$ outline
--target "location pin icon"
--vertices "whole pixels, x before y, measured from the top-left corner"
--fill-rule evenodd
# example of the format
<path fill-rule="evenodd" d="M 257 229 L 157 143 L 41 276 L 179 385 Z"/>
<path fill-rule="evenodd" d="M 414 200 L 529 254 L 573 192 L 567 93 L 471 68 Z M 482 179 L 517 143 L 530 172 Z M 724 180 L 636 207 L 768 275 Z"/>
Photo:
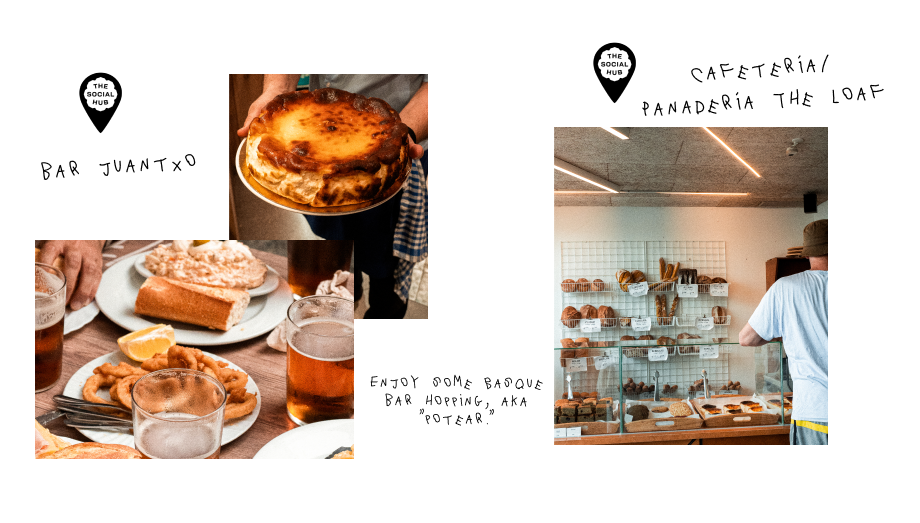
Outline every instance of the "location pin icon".
<path fill-rule="evenodd" d="M 122 98 L 122 90 L 119 82 L 111 75 L 104 73 L 96 73 L 87 77 L 80 86 L 80 100 L 89 118 L 100 133 L 104 130 L 114 114 Z"/>
<path fill-rule="evenodd" d="M 617 102 L 634 74 L 636 66 L 636 59 L 634 53 L 625 45 L 618 43 L 611 43 L 601 47 L 596 53 L 594 59 L 594 69 L 601 84 L 613 102 Z"/>

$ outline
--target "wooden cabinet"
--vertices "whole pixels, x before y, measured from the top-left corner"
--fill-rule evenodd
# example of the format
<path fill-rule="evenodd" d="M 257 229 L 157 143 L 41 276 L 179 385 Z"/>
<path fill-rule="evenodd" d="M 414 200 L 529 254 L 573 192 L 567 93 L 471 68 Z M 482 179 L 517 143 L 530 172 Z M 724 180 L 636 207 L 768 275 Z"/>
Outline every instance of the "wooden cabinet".
<path fill-rule="evenodd" d="M 810 269 L 810 263 L 808 258 L 784 258 L 774 258 L 766 262 L 766 289 L 768 290 L 777 279 L 806 271 Z"/>

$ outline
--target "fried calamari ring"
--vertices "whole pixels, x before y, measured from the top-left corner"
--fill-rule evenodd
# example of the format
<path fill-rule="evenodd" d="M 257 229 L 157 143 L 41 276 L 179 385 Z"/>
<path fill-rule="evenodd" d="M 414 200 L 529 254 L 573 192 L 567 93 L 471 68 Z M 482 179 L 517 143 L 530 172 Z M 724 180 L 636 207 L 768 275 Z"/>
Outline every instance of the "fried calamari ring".
<path fill-rule="evenodd" d="M 144 375 L 132 375 L 119 379 L 112 388 L 115 392 L 113 396 L 110 390 L 110 395 L 122 404 L 129 409 L 132 409 L 131 390 L 135 383 Z"/>
<path fill-rule="evenodd" d="M 237 388 L 228 393 L 227 404 L 235 403 L 241 403 L 245 401 L 247 392 L 245 388 Z"/>
<path fill-rule="evenodd" d="M 109 363 L 105 363 L 101 366 L 93 370 L 94 374 L 100 374 L 108 376 L 113 376 L 117 378 L 123 378 L 131 375 L 140 374 L 147 374 L 141 369 L 124 362 L 120 362 L 118 366 L 114 366 Z"/>
<path fill-rule="evenodd" d="M 204 354 L 199 350 L 197 352 L 202 354 L 196 356 L 199 361 L 199 368 L 202 372 L 206 372 L 205 368 L 210 369 L 214 374 L 216 378 L 221 371 L 221 367 L 217 363 L 217 362 L 208 356 Z"/>
<path fill-rule="evenodd" d="M 242 402 L 236 403 L 228 403 L 225 408 L 224 421 L 241 417 L 250 414 L 254 409 L 257 403 L 257 399 L 256 394 L 246 393 Z"/>
<path fill-rule="evenodd" d="M 94 374 L 88 378 L 83 390 L 83 398 L 87 401 L 98 403 L 114 405 L 118 406 L 117 402 L 103 399 L 97 396 L 98 390 L 102 387 L 109 387 L 115 383 L 116 379 L 114 376 L 109 376 L 101 374 Z"/>
<path fill-rule="evenodd" d="M 221 368 L 226 368 L 230 365 L 227 362 L 223 361 L 217 361 L 217 365 Z"/>
<path fill-rule="evenodd" d="M 180 368 L 198 370 L 198 362 L 195 356 L 194 351 L 195 349 L 174 345 L 169 350 L 167 354 L 169 368 Z"/>
<path fill-rule="evenodd" d="M 143 362 L 141 366 L 142 369 L 149 372 L 152 372 L 169 368 L 168 359 L 166 353 L 160 353 L 155 356 L 148 359 Z"/>
<path fill-rule="evenodd" d="M 248 381 L 248 375 L 241 371 L 228 368 L 224 368 L 220 370 L 219 378 L 228 392 L 238 388 L 245 388 Z"/>

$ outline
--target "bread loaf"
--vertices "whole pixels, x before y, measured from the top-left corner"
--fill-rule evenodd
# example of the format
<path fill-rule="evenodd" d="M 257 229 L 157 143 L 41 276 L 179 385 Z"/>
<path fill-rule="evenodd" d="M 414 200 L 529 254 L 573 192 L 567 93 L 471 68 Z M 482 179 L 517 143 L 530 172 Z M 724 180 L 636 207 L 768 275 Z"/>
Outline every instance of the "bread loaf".
<path fill-rule="evenodd" d="M 580 312 L 582 319 L 596 319 L 598 316 L 598 311 L 594 306 L 590 305 L 585 305 L 581 307 Z"/>
<path fill-rule="evenodd" d="M 595 279 L 591 286 L 592 291 L 599 292 L 605 291 L 605 284 L 603 280 L 601 279 Z"/>
<path fill-rule="evenodd" d="M 636 339 L 641 340 L 653 340 L 654 338 L 650 335 L 647 334 L 642 336 Z"/>
<path fill-rule="evenodd" d="M 665 280 L 669 279 L 674 268 L 673 264 L 668 264 L 666 268 L 664 279 Z"/>
<path fill-rule="evenodd" d="M 625 335 L 620 338 L 620 341 L 634 341 L 637 339 L 634 337 L 629 335 Z"/>
<path fill-rule="evenodd" d="M 631 272 L 632 276 L 632 283 L 639 283 L 647 281 L 643 272 L 639 270 L 635 270 Z"/>
<path fill-rule="evenodd" d="M 580 337 L 582 338 L 576 338 L 574 341 L 576 347 L 589 347 L 589 338 L 585 337 Z"/>
<path fill-rule="evenodd" d="M 147 279 L 141 288 L 136 299 L 135 308 L 136 314 L 193 324 L 219 330 L 228 331 L 241 320 L 244 312 L 250 301 L 248 291 L 214 287 L 181 282 L 154 276 Z"/>
<path fill-rule="evenodd" d="M 576 292 L 586 292 L 590 290 L 590 281 L 585 278 L 578 278 L 576 286 Z"/>
<path fill-rule="evenodd" d="M 560 340 L 561 346 L 563 348 L 574 348 L 577 346 L 576 345 L 572 339 L 568 338 L 565 338 Z"/>
<path fill-rule="evenodd" d="M 574 292 L 576 287 L 575 281 L 572 279 L 565 279 L 562 283 L 562 288 L 563 292 Z"/>
<path fill-rule="evenodd" d="M 628 284 L 633 282 L 633 278 L 632 273 L 624 270 L 619 273 L 618 280 L 621 290 L 625 292 L 628 290 Z"/>
<path fill-rule="evenodd" d="M 619 320 L 620 327 L 629 327 L 631 324 L 631 318 L 625 317 L 620 317 Z"/>
<path fill-rule="evenodd" d="M 664 280 L 666 278 L 667 268 L 664 258 L 660 258 L 659 260 L 660 276 L 660 280 Z"/>
<path fill-rule="evenodd" d="M 715 284 L 724 283 L 728 283 L 727 280 L 724 279 L 720 277 L 718 277 L 712 279 L 711 283 L 717 283 Z"/>
<path fill-rule="evenodd" d="M 672 318 L 675 316 L 678 305 L 678 304 L 680 300 L 679 296 L 675 296 L 672 302 L 672 305 L 668 317 Z"/>
<path fill-rule="evenodd" d="M 657 338 L 657 345 L 661 346 L 666 345 L 672 345 L 676 343 L 676 341 L 672 338 L 664 336 Z"/>
<path fill-rule="evenodd" d="M 577 328 L 579 324 L 579 320 L 581 319 L 581 313 L 572 306 L 566 306 L 562 312 L 562 317 L 561 317 L 563 325 L 570 328 Z"/>
<path fill-rule="evenodd" d="M 712 308 L 712 313 L 714 324 L 720 325 L 725 323 L 726 319 L 727 313 L 725 308 L 720 306 L 716 306 Z"/>
<path fill-rule="evenodd" d="M 697 279 L 697 283 L 702 285 L 703 284 L 711 284 L 712 282 L 711 278 L 707 276 L 698 276 Z"/>
<path fill-rule="evenodd" d="M 609 306 L 603 305 L 597 309 L 597 314 L 598 318 L 601 318 L 601 327 L 615 327 L 615 321 L 614 319 L 615 315 L 615 310 Z"/>
<path fill-rule="evenodd" d="M 569 349 L 565 349 L 567 350 L 561 350 L 560 353 L 560 359 L 567 359 L 574 358 L 575 356 L 575 350 Z"/>

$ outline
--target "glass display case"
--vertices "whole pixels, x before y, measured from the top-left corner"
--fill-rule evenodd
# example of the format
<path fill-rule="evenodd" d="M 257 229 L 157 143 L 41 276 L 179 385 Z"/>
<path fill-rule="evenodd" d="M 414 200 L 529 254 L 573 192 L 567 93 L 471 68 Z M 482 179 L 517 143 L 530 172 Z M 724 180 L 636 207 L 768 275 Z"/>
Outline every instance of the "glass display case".
<path fill-rule="evenodd" d="M 707 429 L 728 429 L 739 427 L 789 424 L 793 404 L 791 382 L 784 366 L 781 342 L 772 342 L 760 347 L 743 347 L 736 343 L 701 343 L 694 339 L 685 339 L 673 344 L 659 346 L 657 340 L 617 342 L 615 346 L 601 347 L 603 343 L 583 341 L 580 346 L 554 349 L 562 372 L 557 374 L 555 386 L 554 427 L 559 428 L 581 427 L 581 435 Z"/>

